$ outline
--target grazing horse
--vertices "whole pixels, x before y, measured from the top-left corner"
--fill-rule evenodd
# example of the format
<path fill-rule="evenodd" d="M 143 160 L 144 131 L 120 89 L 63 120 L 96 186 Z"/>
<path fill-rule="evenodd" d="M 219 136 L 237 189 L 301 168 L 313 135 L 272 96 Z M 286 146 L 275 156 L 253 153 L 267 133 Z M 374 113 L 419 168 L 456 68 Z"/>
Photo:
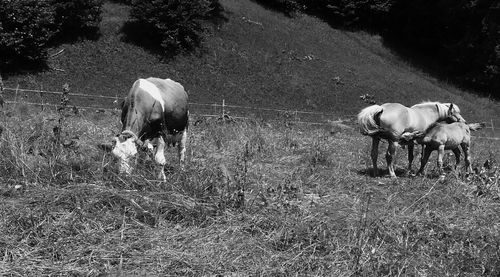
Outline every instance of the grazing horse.
<path fill-rule="evenodd" d="M 115 138 L 115 144 L 112 151 L 113 155 L 119 159 L 119 172 L 129 174 L 131 173 L 137 152 L 137 146 L 143 146 L 153 150 L 155 162 L 160 165 L 159 179 L 165 180 L 164 167 L 166 160 L 164 154 L 165 143 L 175 145 L 177 142 L 179 160 L 181 164 L 184 162 L 185 148 L 187 139 L 188 117 L 188 97 L 182 85 L 170 79 L 148 78 L 135 81 L 124 101 L 122 108 L 121 120 L 122 124 L 122 133 Z M 152 148 L 151 141 L 156 143 L 156 149 Z"/>
<path fill-rule="evenodd" d="M 417 142 L 422 143 L 424 147 L 423 155 L 420 168 L 416 175 L 423 174 L 425 166 L 433 150 L 438 150 L 438 156 L 437 163 L 441 176 L 443 172 L 443 158 L 445 150 L 452 150 L 455 156 L 457 167 L 460 162 L 460 147 L 464 154 L 465 165 L 467 172 L 472 172 L 470 152 L 469 150 L 471 139 L 470 130 L 475 131 L 484 127 L 485 123 L 473 123 L 469 124 L 462 122 L 455 122 L 450 124 L 442 123 L 435 123 L 431 125 L 422 137 L 422 133 L 415 132 L 412 134 L 402 134 L 407 138 L 416 138 Z"/>
<path fill-rule="evenodd" d="M 396 177 L 393 160 L 396 152 L 396 147 L 401 140 L 401 135 L 406 132 L 410 132 L 419 131 L 423 132 L 432 124 L 438 121 L 448 119 L 454 121 L 466 121 L 461 117 L 459 107 L 451 103 L 428 102 L 425 102 L 408 107 L 398 103 L 387 103 L 380 105 L 374 105 L 364 108 L 358 115 L 358 121 L 361 133 L 372 137 L 372 142 L 371 157 L 373 165 L 373 172 L 374 176 L 378 175 L 377 161 L 378 157 L 378 147 L 381 139 L 386 139 L 389 145 L 386 154 L 386 160 L 390 177 Z M 414 144 L 411 139 L 408 143 L 408 157 L 409 163 L 408 168 L 411 169 L 414 156 L 413 152 L 414 148 Z"/>

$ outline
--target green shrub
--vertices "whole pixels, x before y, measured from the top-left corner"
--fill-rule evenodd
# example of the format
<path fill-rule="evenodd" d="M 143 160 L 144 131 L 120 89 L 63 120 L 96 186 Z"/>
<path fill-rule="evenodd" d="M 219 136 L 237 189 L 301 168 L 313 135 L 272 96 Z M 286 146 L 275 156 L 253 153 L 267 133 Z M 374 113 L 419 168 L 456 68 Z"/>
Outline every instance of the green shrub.
<path fill-rule="evenodd" d="M 55 13 L 55 20 L 58 37 L 67 38 L 72 38 L 81 36 L 84 37 L 94 36 L 98 31 L 99 24 L 101 20 L 101 13 L 103 2 L 103 0 L 74 0 L 70 1 L 64 0 L 51 0 Z"/>
<path fill-rule="evenodd" d="M 34 64 L 43 64 L 47 57 L 47 49 L 50 44 L 63 39 L 79 37 L 97 33 L 100 18 L 102 4 L 102 0 L 76 0 L 72 1 L 58 0 L 0 0 L 0 45 L 0 69 L 5 70 L 15 70 L 16 68 L 30 66 Z"/>
<path fill-rule="evenodd" d="M 54 11 L 49 2 L 45 1 L 31 0 L 0 0 L 0 35 L 0 55 L 2 58 L 0 61 L 0 68 L 7 66 L 15 66 L 27 62 L 31 63 L 40 61 L 45 59 L 47 55 L 46 47 L 49 41 L 55 32 L 54 25 L 55 20 Z"/>
<path fill-rule="evenodd" d="M 205 21 L 211 20 L 220 15 L 222 8 L 217 0 L 145 0 L 143 1 L 133 1 L 131 13 L 131 18 L 143 31 L 142 36 L 148 36 L 153 39 L 152 43 L 161 47 L 163 53 L 170 56 L 180 52 L 193 50 L 201 44 L 206 28 Z"/>

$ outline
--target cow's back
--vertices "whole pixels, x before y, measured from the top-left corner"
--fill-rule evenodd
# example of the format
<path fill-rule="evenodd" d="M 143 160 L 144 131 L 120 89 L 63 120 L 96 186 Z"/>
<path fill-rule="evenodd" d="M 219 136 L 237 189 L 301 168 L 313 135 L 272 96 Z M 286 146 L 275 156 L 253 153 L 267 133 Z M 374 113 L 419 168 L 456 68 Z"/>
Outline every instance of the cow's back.
<path fill-rule="evenodd" d="M 188 96 L 184 88 L 181 84 L 170 79 L 163 79 L 150 77 L 147 80 L 157 86 L 161 93 L 161 97 L 163 98 L 164 102 L 164 111 L 165 123 L 168 131 L 172 133 L 176 133 L 183 130 L 187 127 L 188 123 Z"/>

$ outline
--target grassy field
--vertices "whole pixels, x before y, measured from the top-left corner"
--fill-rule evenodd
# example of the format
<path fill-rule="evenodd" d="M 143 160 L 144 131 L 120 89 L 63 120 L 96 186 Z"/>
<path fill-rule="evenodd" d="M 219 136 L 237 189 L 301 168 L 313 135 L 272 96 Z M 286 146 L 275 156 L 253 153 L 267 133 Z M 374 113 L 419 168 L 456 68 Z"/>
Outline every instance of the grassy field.
<path fill-rule="evenodd" d="M 467 120 L 478 121 L 496 119 L 500 113 L 498 103 L 472 95 L 442 83 L 402 62 L 384 47 L 379 37 L 363 33 L 353 33 L 332 29 L 317 19 L 305 16 L 292 19 L 265 9 L 251 1 L 222 0 L 228 21 L 216 29 L 206 43 L 203 55 L 185 56 L 161 63 L 154 54 L 127 42 L 121 31 L 128 9 L 118 4 L 106 3 L 101 39 L 60 46 L 65 51 L 51 60 L 52 71 L 14 76 L 5 79 L 6 85 L 57 90 L 66 82 L 71 85 L 71 92 L 113 96 L 124 93 L 137 77 L 164 76 L 181 81 L 188 88 L 192 102 L 213 103 L 224 99 L 232 104 L 274 108 L 313 110 L 335 114 L 329 124 L 318 126 L 295 124 L 292 118 L 284 116 L 272 121 L 263 119 L 228 121 L 199 117 L 194 109 L 189 134 L 186 169 L 182 170 L 175 164 L 176 151 L 168 150 L 167 182 L 156 182 L 154 165 L 144 153 L 132 177 L 117 176 L 115 161 L 101 146 L 120 131 L 119 113 L 74 112 L 70 109 L 61 113 L 22 104 L 8 105 L 2 110 L 0 121 L 3 131 L 0 144 L 0 276 L 374 276 L 498 276 L 500 272 L 500 167 L 500 140 L 475 138 L 471 146 L 474 173 L 465 174 L 464 169 L 453 170 L 454 158 L 446 155 L 447 178 L 440 180 L 435 167 L 436 157 L 432 155 L 425 177 L 411 177 L 406 171 L 405 151 L 400 149 L 396 158 L 398 178 L 370 177 L 369 139 L 360 135 L 356 127 L 345 123 L 366 104 L 359 95 L 371 94 L 377 102 L 393 101 L 410 104 L 424 100 L 452 101 L 459 104 Z M 71 99 L 69 103 L 91 105 L 107 104 L 96 98 L 95 102 Z M 381 143 L 379 164 L 384 168 L 383 153 L 387 144 Z"/>
<path fill-rule="evenodd" d="M 1 140 L 0 233 L 0 276 L 100 276 L 109 274 L 119 276 L 353 276 L 403 275 L 408 276 L 495 276 L 499 274 L 500 170 L 498 166 L 500 142 L 476 139 L 472 146 L 474 174 L 465 175 L 463 169 L 449 171 L 445 180 L 439 180 L 433 157 L 426 177 L 409 177 L 403 169 L 407 165 L 403 154 L 397 160 L 399 179 L 369 177 L 368 143 L 350 126 L 335 123 L 322 127 L 298 126 L 288 122 L 266 122 L 244 121 L 224 123 L 215 119 L 201 119 L 191 128 L 186 168 L 182 172 L 175 164 L 175 150 L 168 150 L 169 165 L 166 183 L 153 180 L 154 166 L 145 156 L 132 178 L 119 177 L 110 154 L 97 147 L 120 129 L 117 116 L 94 113 L 62 116 L 52 112 L 25 113 L 30 107 L 20 106 L 4 115 L 5 130 Z M 446 157 L 445 166 L 452 169 L 453 157 Z M 62 131 L 60 137 L 53 134 L 54 125 Z M 483 166 L 488 159 L 489 167 Z"/>

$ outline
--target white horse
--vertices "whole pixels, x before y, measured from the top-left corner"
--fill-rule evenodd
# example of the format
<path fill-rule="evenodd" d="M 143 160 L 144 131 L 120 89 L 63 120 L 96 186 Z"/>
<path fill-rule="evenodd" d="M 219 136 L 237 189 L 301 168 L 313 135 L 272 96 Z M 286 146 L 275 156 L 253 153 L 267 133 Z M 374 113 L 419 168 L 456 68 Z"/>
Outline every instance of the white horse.
<path fill-rule="evenodd" d="M 417 131 L 424 132 L 432 124 L 439 121 L 447 119 L 453 121 L 465 121 L 460 114 L 459 107 L 451 103 L 429 102 L 424 102 L 410 107 L 397 103 L 387 103 L 380 105 L 374 105 L 364 108 L 358 115 L 358 121 L 362 135 L 372 136 L 372 144 L 371 155 L 373 166 L 373 172 L 374 176 L 378 175 L 377 161 L 378 157 L 378 147 L 381 139 L 386 139 L 389 145 L 386 154 L 386 159 L 390 177 L 396 177 L 393 160 L 395 155 L 397 145 L 401 139 L 401 135 L 406 132 L 413 132 Z M 414 154 L 413 155 L 414 145 L 413 140 L 408 140 L 408 157 L 409 163 L 408 168 L 411 170 Z"/>

